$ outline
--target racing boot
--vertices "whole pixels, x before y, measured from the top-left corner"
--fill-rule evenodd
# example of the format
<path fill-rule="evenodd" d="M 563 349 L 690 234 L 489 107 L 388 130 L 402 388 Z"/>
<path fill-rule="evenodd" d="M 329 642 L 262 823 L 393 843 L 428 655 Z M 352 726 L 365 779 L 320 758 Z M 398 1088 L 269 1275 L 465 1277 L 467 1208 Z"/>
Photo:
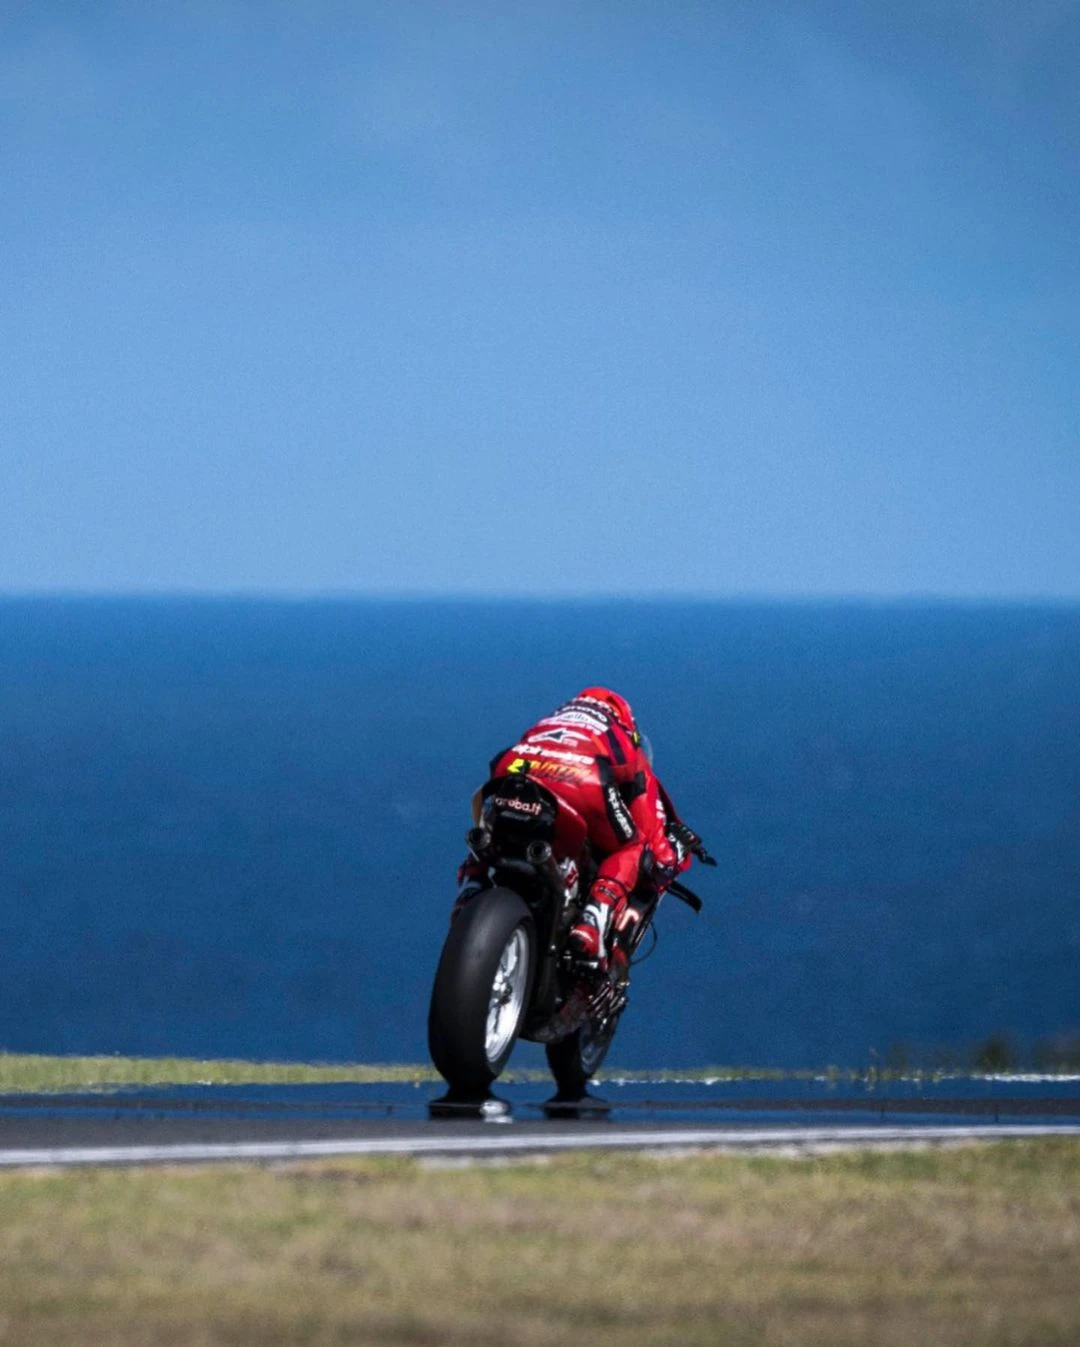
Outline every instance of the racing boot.
<path fill-rule="evenodd" d="M 576 960 L 602 971 L 608 967 L 608 936 L 615 913 L 626 898 L 611 881 L 600 879 L 594 885 L 579 921 L 571 928 L 568 939 L 568 945 Z"/>

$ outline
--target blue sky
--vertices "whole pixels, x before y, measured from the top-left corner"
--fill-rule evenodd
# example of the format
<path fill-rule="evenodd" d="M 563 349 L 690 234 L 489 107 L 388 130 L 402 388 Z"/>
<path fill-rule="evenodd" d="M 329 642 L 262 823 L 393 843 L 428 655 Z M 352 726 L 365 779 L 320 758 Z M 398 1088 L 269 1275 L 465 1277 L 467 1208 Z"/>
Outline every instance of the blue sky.
<path fill-rule="evenodd" d="M 0 16 L 0 589 L 897 595 L 1080 596 L 1080 17 L 1075 0 L 907 0 L 903 3 L 403 3 L 8 3 Z"/>

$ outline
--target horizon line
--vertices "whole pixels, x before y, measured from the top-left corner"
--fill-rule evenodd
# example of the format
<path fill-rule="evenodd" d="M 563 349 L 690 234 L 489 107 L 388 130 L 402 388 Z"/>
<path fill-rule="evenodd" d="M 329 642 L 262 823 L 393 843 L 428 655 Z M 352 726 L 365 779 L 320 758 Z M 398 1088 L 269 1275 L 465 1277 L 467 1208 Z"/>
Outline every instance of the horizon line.
<path fill-rule="evenodd" d="M 0 588 L 0 602 L 45 600 L 88 601 L 172 601 L 318 603 L 349 602 L 396 603 L 457 603 L 586 604 L 616 602 L 710 604 L 813 604 L 1003 606 L 1080 606 L 1080 593 L 1012 592 L 986 594 L 916 590 L 893 593 L 865 591 L 823 591 L 800 593 L 777 591 L 606 590 L 586 591 L 508 591 L 411 589 L 394 591 L 339 588 L 288 589 L 280 588 L 92 588 L 90 587 Z"/>

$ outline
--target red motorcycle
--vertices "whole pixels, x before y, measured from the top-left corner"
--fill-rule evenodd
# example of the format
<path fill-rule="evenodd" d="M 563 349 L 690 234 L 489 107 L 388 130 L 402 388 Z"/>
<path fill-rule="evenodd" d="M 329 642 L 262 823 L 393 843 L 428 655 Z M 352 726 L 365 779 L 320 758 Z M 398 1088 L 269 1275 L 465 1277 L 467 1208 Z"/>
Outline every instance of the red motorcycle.
<path fill-rule="evenodd" d="M 454 1094 L 482 1096 L 506 1066 L 518 1037 L 542 1043 L 561 1098 L 580 1098 L 608 1052 L 628 999 L 629 973 L 665 893 L 671 893 L 699 912 L 702 900 L 676 880 L 644 876 L 629 900 L 633 915 L 611 939 L 625 957 L 610 959 L 607 971 L 584 967 L 566 947 L 570 928 L 579 920 L 596 868 L 579 817 L 559 807 L 558 799 L 537 781 L 521 775 L 493 779 L 481 791 L 478 823 L 467 834 L 468 849 L 487 869 L 490 885 L 476 893 L 456 914 L 444 944 L 433 987 L 428 1023 L 430 1057 Z M 698 836 L 673 816 L 668 833 L 704 864 L 715 865 Z"/>

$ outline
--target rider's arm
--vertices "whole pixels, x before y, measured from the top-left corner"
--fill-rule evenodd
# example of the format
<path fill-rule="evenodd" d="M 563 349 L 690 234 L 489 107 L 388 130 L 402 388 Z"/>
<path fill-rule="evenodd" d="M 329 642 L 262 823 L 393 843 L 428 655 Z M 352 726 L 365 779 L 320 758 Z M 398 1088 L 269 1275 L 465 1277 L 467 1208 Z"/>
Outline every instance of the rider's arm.
<path fill-rule="evenodd" d="M 667 835 L 668 815 L 665 809 L 665 796 L 639 738 L 620 734 L 622 752 L 616 760 L 615 770 L 621 795 L 628 807 L 637 833 L 651 852 L 654 864 L 662 869 L 675 873 L 686 867 Z"/>

